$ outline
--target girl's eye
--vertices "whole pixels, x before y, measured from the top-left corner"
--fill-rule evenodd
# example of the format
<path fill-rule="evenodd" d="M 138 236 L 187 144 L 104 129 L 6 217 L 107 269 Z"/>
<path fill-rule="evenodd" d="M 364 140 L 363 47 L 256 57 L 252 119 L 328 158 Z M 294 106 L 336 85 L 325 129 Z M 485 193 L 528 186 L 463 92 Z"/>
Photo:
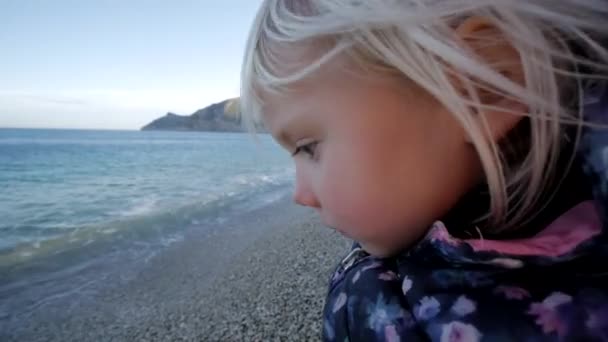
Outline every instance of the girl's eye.
<path fill-rule="evenodd" d="M 316 156 L 316 150 L 318 143 L 318 142 L 314 141 L 316 142 L 311 142 L 307 144 L 300 146 L 296 147 L 295 151 L 292 154 L 292 156 L 296 156 L 297 154 L 302 153 L 306 154 L 309 158 L 314 159 Z"/>

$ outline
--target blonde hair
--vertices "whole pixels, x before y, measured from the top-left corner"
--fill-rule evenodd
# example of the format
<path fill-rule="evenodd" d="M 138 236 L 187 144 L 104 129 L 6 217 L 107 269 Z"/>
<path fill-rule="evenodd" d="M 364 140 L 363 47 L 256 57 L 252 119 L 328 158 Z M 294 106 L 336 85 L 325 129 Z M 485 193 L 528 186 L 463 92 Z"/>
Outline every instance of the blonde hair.
<path fill-rule="evenodd" d="M 604 45 L 608 35 L 608 1 L 600 0 L 279 0 L 265 0 L 258 13 L 248 40 L 243 64 L 240 105 L 246 125 L 251 128 L 261 115 L 262 102 L 258 91 L 280 93 L 292 84 L 306 78 L 335 57 L 345 54 L 359 61 L 361 66 L 376 64 L 390 69 L 413 81 L 449 109 L 469 135 L 481 161 L 490 195 L 490 209 L 485 218 L 493 223 L 492 232 L 512 229 L 528 219 L 533 210 L 539 210 L 541 196 L 551 180 L 551 170 L 555 170 L 564 134 L 564 124 L 574 124 L 580 126 L 583 122 L 581 109 L 572 110 L 573 102 L 582 103 L 583 79 L 605 78 L 608 67 L 608 51 Z M 488 140 L 489 127 L 484 118 L 475 118 L 475 113 L 498 107 L 480 102 L 480 90 L 515 99 L 527 109 L 526 113 L 514 112 L 512 108 L 498 109 L 529 117 L 529 149 L 515 166 L 509 162 L 498 144 Z M 525 81 L 520 84 L 510 79 L 482 60 L 457 37 L 453 28 L 471 16 L 479 16 L 500 31 L 502 37 L 519 53 Z M 284 44 L 298 44 L 316 40 L 329 42 L 320 56 L 306 66 L 289 73 L 279 72 L 282 61 L 273 46 Z M 454 86 L 454 73 L 468 93 L 464 94 Z M 571 47 L 577 44 L 586 54 L 575 53 Z"/>

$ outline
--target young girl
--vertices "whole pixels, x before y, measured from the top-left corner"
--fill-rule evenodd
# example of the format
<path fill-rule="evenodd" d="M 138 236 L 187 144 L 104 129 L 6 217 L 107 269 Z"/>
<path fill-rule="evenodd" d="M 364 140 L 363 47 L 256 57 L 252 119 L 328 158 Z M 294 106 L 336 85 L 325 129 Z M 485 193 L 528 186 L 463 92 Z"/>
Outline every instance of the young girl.
<path fill-rule="evenodd" d="M 244 58 L 241 101 L 244 116 L 252 128 L 260 119 L 278 142 L 293 155 L 296 168 L 295 202 L 316 209 L 324 223 L 356 241 L 352 250 L 339 265 L 332 278 L 324 312 L 323 339 L 331 341 L 419 341 L 485 341 L 608 340 L 608 223 L 606 215 L 608 188 L 608 86 L 608 1 L 596 0 L 265 0 L 255 21 Z"/>

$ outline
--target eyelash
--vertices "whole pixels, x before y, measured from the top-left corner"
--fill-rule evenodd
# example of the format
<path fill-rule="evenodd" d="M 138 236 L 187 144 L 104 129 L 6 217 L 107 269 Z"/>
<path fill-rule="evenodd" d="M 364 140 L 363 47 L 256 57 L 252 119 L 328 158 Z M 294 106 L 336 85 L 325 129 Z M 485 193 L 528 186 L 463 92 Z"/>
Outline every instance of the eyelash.
<path fill-rule="evenodd" d="M 304 153 L 310 158 L 314 159 L 316 154 L 316 147 L 317 149 L 318 142 L 314 141 L 316 142 L 311 142 L 307 144 L 300 146 L 296 147 L 295 151 L 292 154 L 292 156 L 296 156 L 298 154 L 303 152 Z"/>

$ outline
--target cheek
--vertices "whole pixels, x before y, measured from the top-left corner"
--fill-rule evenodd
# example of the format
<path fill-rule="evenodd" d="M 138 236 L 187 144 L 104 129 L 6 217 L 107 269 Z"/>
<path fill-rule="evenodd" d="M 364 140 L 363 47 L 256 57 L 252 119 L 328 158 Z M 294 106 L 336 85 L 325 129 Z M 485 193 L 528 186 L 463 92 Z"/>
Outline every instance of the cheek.
<path fill-rule="evenodd" d="M 392 229 L 403 214 L 401 210 L 404 199 L 401 192 L 394 188 L 401 187 L 402 178 L 388 174 L 389 170 L 397 170 L 395 166 L 386 161 L 377 160 L 377 154 L 368 154 L 361 150 L 356 154 L 349 154 L 347 150 L 337 154 L 323 165 L 320 187 L 323 210 L 329 222 L 344 230 L 364 230 L 356 233 L 359 235 L 372 227 L 377 234 L 385 229 Z"/>
<path fill-rule="evenodd" d="M 367 144 L 351 145 L 347 148 L 336 149 L 324 163 L 320 171 L 319 183 L 321 192 L 322 210 L 325 220 L 348 236 L 361 242 L 370 242 L 376 245 L 389 246 L 397 242 L 406 243 L 418 238 L 435 218 L 434 205 L 437 201 L 431 181 L 435 176 L 430 165 L 424 163 L 430 161 L 422 156 L 419 149 L 409 149 L 406 144 L 389 147 L 375 145 L 372 140 L 367 140 Z"/>
<path fill-rule="evenodd" d="M 391 251 L 399 248 L 417 238 L 423 231 L 424 226 L 419 224 L 420 216 L 416 213 L 408 210 L 405 198 L 399 196 L 395 190 L 388 183 L 368 184 L 357 182 L 358 174 L 343 174 L 342 177 L 336 178 L 326 187 L 325 202 L 322 211 L 325 222 L 337 229 L 348 237 L 364 244 L 367 248 L 380 247 L 382 251 Z"/>

